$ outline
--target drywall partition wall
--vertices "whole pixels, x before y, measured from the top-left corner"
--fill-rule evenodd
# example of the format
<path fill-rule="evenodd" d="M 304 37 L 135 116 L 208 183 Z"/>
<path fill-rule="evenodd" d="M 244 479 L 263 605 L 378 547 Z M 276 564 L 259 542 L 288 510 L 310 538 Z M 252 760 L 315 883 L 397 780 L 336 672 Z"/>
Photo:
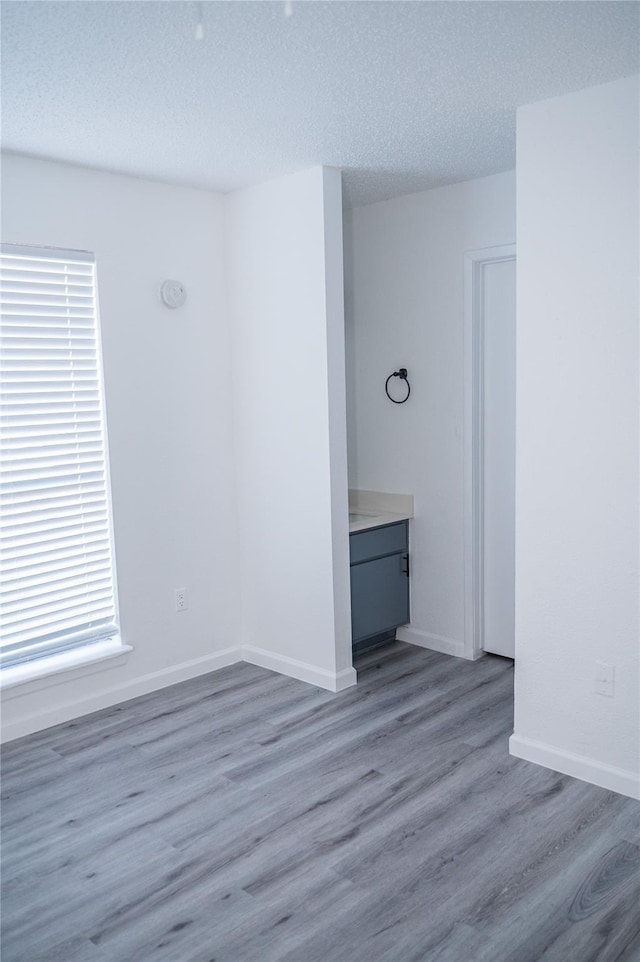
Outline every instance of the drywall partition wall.
<path fill-rule="evenodd" d="M 120 611 L 123 639 L 135 649 L 125 658 L 11 689 L 3 693 L 3 734 L 6 739 L 91 711 L 239 659 L 237 632 L 238 590 L 233 472 L 230 349 L 224 284 L 222 200 L 217 195 L 11 155 L 2 158 L 2 241 L 91 250 L 96 252 L 105 374 Z M 171 311 L 160 302 L 160 283 L 174 277 L 185 283 L 188 298 L 183 308 Z M 175 587 L 187 587 L 189 610 L 177 614 L 173 600 Z"/>
<path fill-rule="evenodd" d="M 639 381 L 638 200 L 638 77 L 634 77 L 522 108 L 517 123 L 518 187 L 517 191 L 518 253 L 516 530 L 516 616 L 515 733 L 511 740 L 511 753 L 636 797 L 640 786 L 638 501 Z M 613 698 L 594 692 L 600 662 L 615 667 Z"/>
<path fill-rule="evenodd" d="M 415 495 L 415 519 L 411 522 L 412 590 L 411 627 L 397 632 L 401 639 L 462 656 L 464 639 L 464 529 L 463 525 L 464 407 L 464 252 L 515 242 L 515 180 L 513 171 L 350 210 L 345 218 L 345 266 L 349 448 L 349 487 Z M 407 404 L 393 405 L 384 394 L 385 378 L 402 365 L 408 368 L 412 394 Z"/>
<path fill-rule="evenodd" d="M 333 596 L 336 672 L 342 688 L 355 683 L 356 677 L 352 663 L 349 554 L 349 531 L 345 520 L 348 516 L 348 482 L 347 459 L 345 349 L 343 228 L 342 189 L 341 172 L 333 168 L 323 168 L 323 200 L 326 312 L 328 408 L 330 469 L 332 553 L 333 571 Z"/>
<path fill-rule="evenodd" d="M 229 249 L 229 302 L 233 339 L 234 420 L 242 583 L 242 637 L 245 658 L 335 691 L 356 681 L 350 658 L 347 476 L 344 401 L 344 329 L 342 299 L 341 218 L 340 171 L 316 168 L 228 195 L 227 202 Z"/>

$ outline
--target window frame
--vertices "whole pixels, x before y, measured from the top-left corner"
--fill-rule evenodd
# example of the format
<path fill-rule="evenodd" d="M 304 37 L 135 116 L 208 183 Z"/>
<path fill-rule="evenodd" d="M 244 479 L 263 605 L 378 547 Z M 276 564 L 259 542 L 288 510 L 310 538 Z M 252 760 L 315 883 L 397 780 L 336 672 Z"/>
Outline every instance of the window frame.
<path fill-rule="evenodd" d="M 41 638 L 4 645 L 0 644 L 0 685 L 4 687 L 46 674 L 53 673 L 108 658 L 131 650 L 130 646 L 124 645 L 120 636 L 118 587 L 107 418 L 102 335 L 100 319 L 98 279 L 96 258 L 93 252 L 49 247 L 1 243 L 3 269 L 6 257 L 25 258 L 68 264 L 77 263 L 90 266 L 92 305 L 92 313 L 87 328 L 92 334 L 92 348 L 95 353 L 95 363 L 91 366 L 97 391 L 98 446 L 102 457 L 100 472 L 104 482 L 103 497 L 98 501 L 106 514 L 102 540 L 108 547 L 109 574 L 108 597 L 113 615 L 106 624 L 63 632 L 59 629 Z M 79 518 L 82 514 L 84 493 L 79 493 L 76 513 L 70 518 Z M 73 439 L 73 431 L 67 431 L 67 436 Z M 0 287 L 0 294 L 4 294 L 4 282 Z M 4 515 L 4 507 L 0 502 L 0 512 Z M 71 364 L 78 361 L 72 356 Z M 90 585 L 92 579 L 88 578 L 86 584 Z M 64 438 L 65 432 L 61 431 L 60 436 Z M 84 482 L 78 481 L 79 489 Z M 71 374 L 69 384 L 74 381 Z"/>

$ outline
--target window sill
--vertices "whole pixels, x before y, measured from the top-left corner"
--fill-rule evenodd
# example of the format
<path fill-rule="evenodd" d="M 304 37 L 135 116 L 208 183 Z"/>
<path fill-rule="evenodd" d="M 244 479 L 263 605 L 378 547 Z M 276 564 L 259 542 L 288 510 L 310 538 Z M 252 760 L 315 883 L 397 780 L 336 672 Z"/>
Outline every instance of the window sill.
<path fill-rule="evenodd" d="M 0 690 L 5 690 L 34 681 L 122 656 L 132 651 L 132 646 L 124 644 L 118 635 L 108 640 L 86 645 L 64 652 L 40 658 L 23 664 L 7 667 L 0 670 Z"/>

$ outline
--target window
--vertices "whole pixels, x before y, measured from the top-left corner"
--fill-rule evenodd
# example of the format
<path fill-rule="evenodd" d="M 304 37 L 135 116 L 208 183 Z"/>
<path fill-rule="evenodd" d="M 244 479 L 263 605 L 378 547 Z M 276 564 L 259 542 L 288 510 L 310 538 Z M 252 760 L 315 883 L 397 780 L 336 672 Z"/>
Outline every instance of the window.
<path fill-rule="evenodd" d="M 1 663 L 4 668 L 117 636 L 114 570 L 100 344 L 99 340 L 94 256 L 88 253 L 1 245 L 0 406 L 0 565 Z"/>

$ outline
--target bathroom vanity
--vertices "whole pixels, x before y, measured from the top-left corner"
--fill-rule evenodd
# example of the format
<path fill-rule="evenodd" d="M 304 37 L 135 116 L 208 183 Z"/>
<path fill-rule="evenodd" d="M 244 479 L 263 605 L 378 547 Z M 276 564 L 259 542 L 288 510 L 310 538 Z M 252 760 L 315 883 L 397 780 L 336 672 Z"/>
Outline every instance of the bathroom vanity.
<path fill-rule="evenodd" d="M 370 497 L 359 500 L 350 496 L 350 569 L 353 652 L 359 652 L 394 639 L 396 628 L 410 621 L 409 566 L 409 520 L 413 512 L 412 498 L 408 496 L 379 495 L 394 501 L 372 501 L 373 492 L 361 492 Z"/>

